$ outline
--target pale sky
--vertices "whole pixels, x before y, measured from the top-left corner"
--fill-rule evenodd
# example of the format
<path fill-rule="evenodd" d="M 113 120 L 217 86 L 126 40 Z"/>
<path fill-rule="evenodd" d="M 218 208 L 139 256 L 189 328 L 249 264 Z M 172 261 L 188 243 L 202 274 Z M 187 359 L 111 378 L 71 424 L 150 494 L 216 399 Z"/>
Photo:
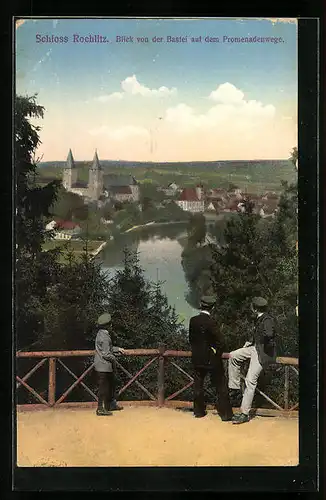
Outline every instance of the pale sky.
<path fill-rule="evenodd" d="M 37 153 L 43 156 L 43 161 L 64 161 L 70 147 L 76 160 L 91 160 L 96 148 L 100 159 L 146 161 L 169 161 L 277 159 L 288 158 L 293 147 L 297 145 L 297 23 L 271 20 L 216 20 L 122 19 L 32 19 L 20 24 L 16 31 L 16 90 L 18 94 L 26 95 L 38 94 L 38 103 L 45 107 L 45 117 L 40 123 L 42 144 Z M 281 43 L 240 43 L 222 42 L 224 37 L 282 37 Z M 105 36 L 108 40 L 103 43 L 83 43 L 74 41 L 74 35 L 87 36 L 91 34 Z M 187 43 L 167 43 L 166 36 L 187 36 Z M 46 37 L 69 37 L 67 42 L 38 41 Z M 134 41 L 121 43 L 116 42 L 116 36 L 132 36 Z M 221 42 L 205 42 L 205 36 L 219 38 Z M 163 38 L 163 42 L 155 43 L 151 40 L 154 36 Z M 137 42 L 137 37 L 148 37 L 149 42 Z M 201 37 L 201 42 L 192 42 L 190 37 Z"/>

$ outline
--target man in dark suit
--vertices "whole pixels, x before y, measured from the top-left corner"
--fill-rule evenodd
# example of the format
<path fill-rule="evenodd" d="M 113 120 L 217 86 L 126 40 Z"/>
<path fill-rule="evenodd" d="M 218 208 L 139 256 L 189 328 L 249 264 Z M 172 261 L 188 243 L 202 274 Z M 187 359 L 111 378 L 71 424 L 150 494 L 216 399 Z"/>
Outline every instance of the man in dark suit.
<path fill-rule="evenodd" d="M 200 418 L 206 415 L 206 406 L 204 392 L 204 380 L 208 374 L 212 384 L 217 393 L 216 408 L 223 422 L 232 420 L 233 414 L 229 398 L 227 383 L 221 356 L 223 352 L 223 342 L 219 331 L 211 316 L 211 312 L 217 300 L 213 297 L 206 296 L 201 299 L 201 309 L 200 313 L 190 319 L 189 328 L 189 340 L 192 352 L 192 361 L 194 369 L 194 413 L 195 417 Z"/>
<path fill-rule="evenodd" d="M 240 381 L 240 373 L 241 363 L 247 360 L 250 360 L 249 368 L 245 380 L 245 388 L 241 403 L 240 414 L 234 416 L 233 421 L 234 424 L 241 424 L 249 421 L 249 414 L 254 396 L 259 376 L 263 369 L 276 360 L 275 327 L 275 323 L 273 317 L 267 313 L 267 300 L 261 297 L 254 297 L 252 301 L 251 308 L 256 318 L 255 328 L 252 337 L 247 341 L 243 347 L 230 353 L 229 364 L 229 386 L 232 403 L 241 396 Z"/>

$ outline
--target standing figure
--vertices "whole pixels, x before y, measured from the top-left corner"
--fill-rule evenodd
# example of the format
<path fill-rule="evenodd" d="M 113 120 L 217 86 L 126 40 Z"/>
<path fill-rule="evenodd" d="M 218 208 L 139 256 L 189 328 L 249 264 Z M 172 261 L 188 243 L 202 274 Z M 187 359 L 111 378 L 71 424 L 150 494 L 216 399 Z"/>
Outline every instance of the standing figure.
<path fill-rule="evenodd" d="M 117 405 L 115 393 L 116 389 L 115 373 L 116 369 L 116 363 L 115 354 L 124 354 L 124 349 L 117 347 L 113 347 L 111 335 L 111 316 L 107 313 L 103 313 L 98 319 L 97 323 L 98 329 L 95 342 L 94 368 L 98 376 L 98 407 L 96 413 L 99 416 L 107 415 L 112 415 L 111 411 L 123 410 L 123 408 Z"/>
<path fill-rule="evenodd" d="M 194 369 L 194 417 L 199 418 L 204 417 L 207 413 L 204 392 L 204 380 L 208 374 L 217 396 L 216 405 L 217 411 L 223 421 L 228 421 L 232 420 L 233 414 L 229 398 L 228 389 L 222 358 L 223 348 L 223 344 L 221 336 L 217 326 L 211 316 L 211 312 L 216 301 L 214 297 L 206 296 L 201 299 L 201 308 L 200 313 L 190 319 L 189 330 L 189 341 L 191 345 L 192 355 L 192 361 Z"/>
<path fill-rule="evenodd" d="M 271 363 L 275 363 L 276 357 L 275 328 L 275 323 L 273 317 L 266 312 L 267 304 L 267 300 L 261 297 L 254 297 L 251 304 L 251 309 L 256 317 L 256 323 L 252 338 L 246 342 L 244 346 L 230 353 L 229 363 L 228 367 L 229 371 L 229 382 L 230 394 L 232 402 L 241 400 L 240 373 L 241 363 L 247 360 L 250 360 L 249 368 L 245 380 L 245 388 L 240 407 L 240 414 L 235 415 L 233 419 L 233 424 L 241 424 L 249 421 L 249 416 L 259 376 L 262 370 Z"/>

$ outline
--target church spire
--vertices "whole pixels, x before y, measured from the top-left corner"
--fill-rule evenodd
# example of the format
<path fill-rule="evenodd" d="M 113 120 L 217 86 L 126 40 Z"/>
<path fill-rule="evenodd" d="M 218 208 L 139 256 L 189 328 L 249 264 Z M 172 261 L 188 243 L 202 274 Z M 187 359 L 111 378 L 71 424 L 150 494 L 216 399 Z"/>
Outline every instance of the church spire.
<path fill-rule="evenodd" d="M 93 170 L 101 170 L 101 167 L 97 153 L 97 150 L 95 150 L 95 152 L 92 165 L 91 168 Z"/>
<path fill-rule="evenodd" d="M 71 168 L 75 168 L 75 164 L 71 149 L 69 149 L 69 151 L 66 164 L 66 168 L 73 169 Z"/>

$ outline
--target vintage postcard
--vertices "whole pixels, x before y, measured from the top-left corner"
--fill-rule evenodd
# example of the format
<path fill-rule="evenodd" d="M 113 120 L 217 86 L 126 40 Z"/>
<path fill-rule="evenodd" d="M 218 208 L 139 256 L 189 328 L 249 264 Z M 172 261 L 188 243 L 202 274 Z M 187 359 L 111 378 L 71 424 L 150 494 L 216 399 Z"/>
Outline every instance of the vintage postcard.
<path fill-rule="evenodd" d="M 201 467 L 296 466 L 299 462 L 299 414 L 298 187 L 298 23 L 297 19 L 29 18 L 15 20 L 15 134 L 17 279 L 16 316 L 16 342 L 17 467 Z"/>

